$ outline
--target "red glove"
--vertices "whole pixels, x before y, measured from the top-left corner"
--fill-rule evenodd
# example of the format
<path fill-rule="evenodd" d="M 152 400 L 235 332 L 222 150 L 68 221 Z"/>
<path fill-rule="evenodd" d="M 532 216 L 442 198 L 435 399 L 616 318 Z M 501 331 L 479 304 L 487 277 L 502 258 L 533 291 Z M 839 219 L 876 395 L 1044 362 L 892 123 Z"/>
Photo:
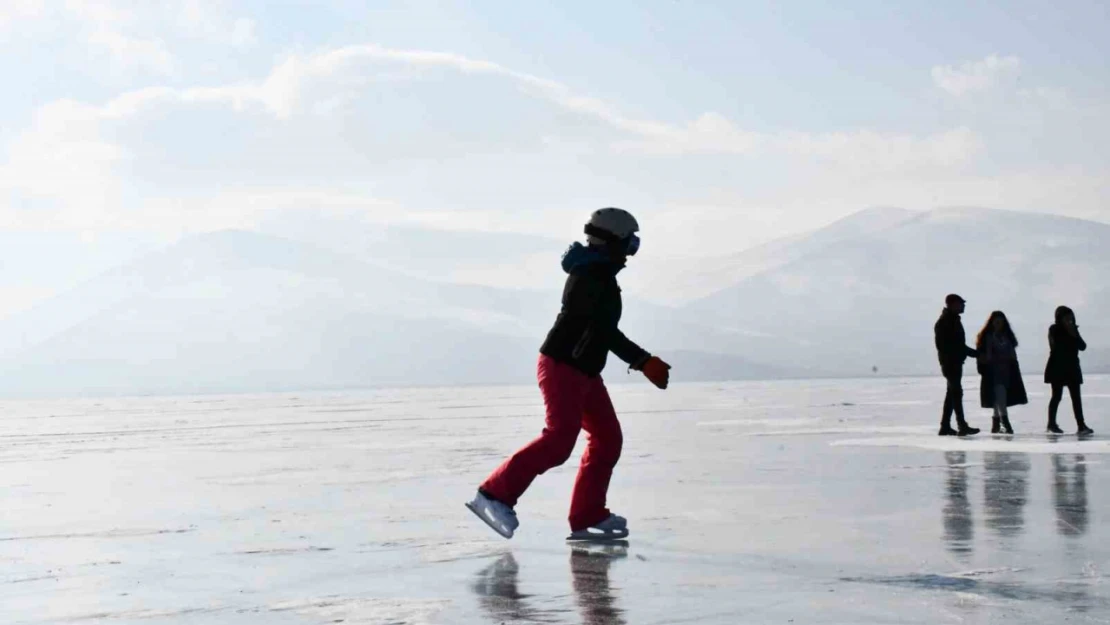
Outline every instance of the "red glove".
<path fill-rule="evenodd" d="M 666 389 L 669 382 L 669 372 L 671 366 L 659 358 L 652 355 L 644 364 L 641 369 L 644 374 L 654 385 L 660 389 Z"/>

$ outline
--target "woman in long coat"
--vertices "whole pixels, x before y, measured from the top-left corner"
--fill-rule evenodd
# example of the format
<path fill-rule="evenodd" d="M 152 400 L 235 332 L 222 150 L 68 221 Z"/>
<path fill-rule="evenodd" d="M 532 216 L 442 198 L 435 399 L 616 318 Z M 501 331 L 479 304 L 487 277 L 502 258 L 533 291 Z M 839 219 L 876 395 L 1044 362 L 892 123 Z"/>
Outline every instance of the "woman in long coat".
<path fill-rule="evenodd" d="M 979 354 L 977 365 L 978 370 L 981 375 L 980 396 L 982 407 L 993 409 L 992 426 L 992 433 L 1014 434 L 1008 416 L 1008 407 L 1029 403 L 1023 382 L 1016 354 L 1018 342 L 1004 313 L 1000 311 L 993 311 L 977 338 L 977 350 Z"/>
<path fill-rule="evenodd" d="M 1044 382 L 1051 385 L 1052 393 L 1048 409 L 1048 432 L 1059 434 L 1063 433 L 1056 423 L 1057 411 L 1062 398 L 1064 388 L 1068 388 L 1079 435 L 1085 435 L 1094 433 L 1085 423 L 1079 386 L 1084 382 L 1079 360 L 1079 352 L 1086 349 L 1086 343 L 1078 332 L 1074 312 L 1066 306 L 1059 306 L 1055 313 L 1055 322 L 1049 329 L 1048 336 L 1050 348 L 1050 355 L 1045 369 Z"/>

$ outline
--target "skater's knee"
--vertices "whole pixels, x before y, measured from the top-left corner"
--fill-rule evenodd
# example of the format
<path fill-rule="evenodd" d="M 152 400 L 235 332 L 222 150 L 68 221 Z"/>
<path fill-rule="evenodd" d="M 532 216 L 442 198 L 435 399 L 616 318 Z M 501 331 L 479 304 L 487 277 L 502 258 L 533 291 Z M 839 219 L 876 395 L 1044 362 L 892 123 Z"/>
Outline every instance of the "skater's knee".
<path fill-rule="evenodd" d="M 562 465 L 570 458 L 576 444 L 578 434 L 578 430 L 562 429 L 545 431 L 545 437 L 548 447 L 551 461 L 556 466 Z"/>
<path fill-rule="evenodd" d="M 619 426 L 602 432 L 597 432 L 591 435 L 588 453 L 590 454 L 591 460 L 610 466 L 615 465 L 619 459 L 623 448 L 623 435 Z"/>
<path fill-rule="evenodd" d="M 565 440 L 560 440 L 553 448 L 552 461 L 556 463 L 556 466 L 562 465 L 568 461 L 573 452 L 575 444 L 574 440 L 567 441 Z"/>

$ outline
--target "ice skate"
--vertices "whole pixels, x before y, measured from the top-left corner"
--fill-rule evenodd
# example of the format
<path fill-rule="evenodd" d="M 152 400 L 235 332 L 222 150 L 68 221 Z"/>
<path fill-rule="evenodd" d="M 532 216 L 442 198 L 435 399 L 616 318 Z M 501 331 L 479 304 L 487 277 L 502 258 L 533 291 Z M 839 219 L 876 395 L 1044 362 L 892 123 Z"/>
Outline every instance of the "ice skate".
<path fill-rule="evenodd" d="M 567 538 L 568 541 L 585 541 L 602 542 L 618 540 L 625 538 L 629 535 L 627 520 L 620 516 L 611 514 L 608 518 L 592 527 L 572 532 Z"/>
<path fill-rule="evenodd" d="M 472 501 L 465 503 L 466 507 L 504 538 L 512 539 L 515 529 L 520 526 L 514 510 L 501 502 L 488 497 L 479 490 Z"/>

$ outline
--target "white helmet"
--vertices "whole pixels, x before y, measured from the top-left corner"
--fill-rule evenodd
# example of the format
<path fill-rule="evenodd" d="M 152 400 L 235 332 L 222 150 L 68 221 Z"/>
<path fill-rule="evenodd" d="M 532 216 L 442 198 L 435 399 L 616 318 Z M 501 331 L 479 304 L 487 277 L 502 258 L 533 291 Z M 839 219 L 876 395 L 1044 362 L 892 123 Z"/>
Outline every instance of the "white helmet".
<path fill-rule="evenodd" d="M 619 208 L 608 207 L 594 211 L 585 227 L 587 242 L 591 245 L 601 245 L 622 243 L 628 256 L 634 255 L 639 246 L 639 237 L 635 235 L 639 230 L 638 221 L 628 212 Z"/>

